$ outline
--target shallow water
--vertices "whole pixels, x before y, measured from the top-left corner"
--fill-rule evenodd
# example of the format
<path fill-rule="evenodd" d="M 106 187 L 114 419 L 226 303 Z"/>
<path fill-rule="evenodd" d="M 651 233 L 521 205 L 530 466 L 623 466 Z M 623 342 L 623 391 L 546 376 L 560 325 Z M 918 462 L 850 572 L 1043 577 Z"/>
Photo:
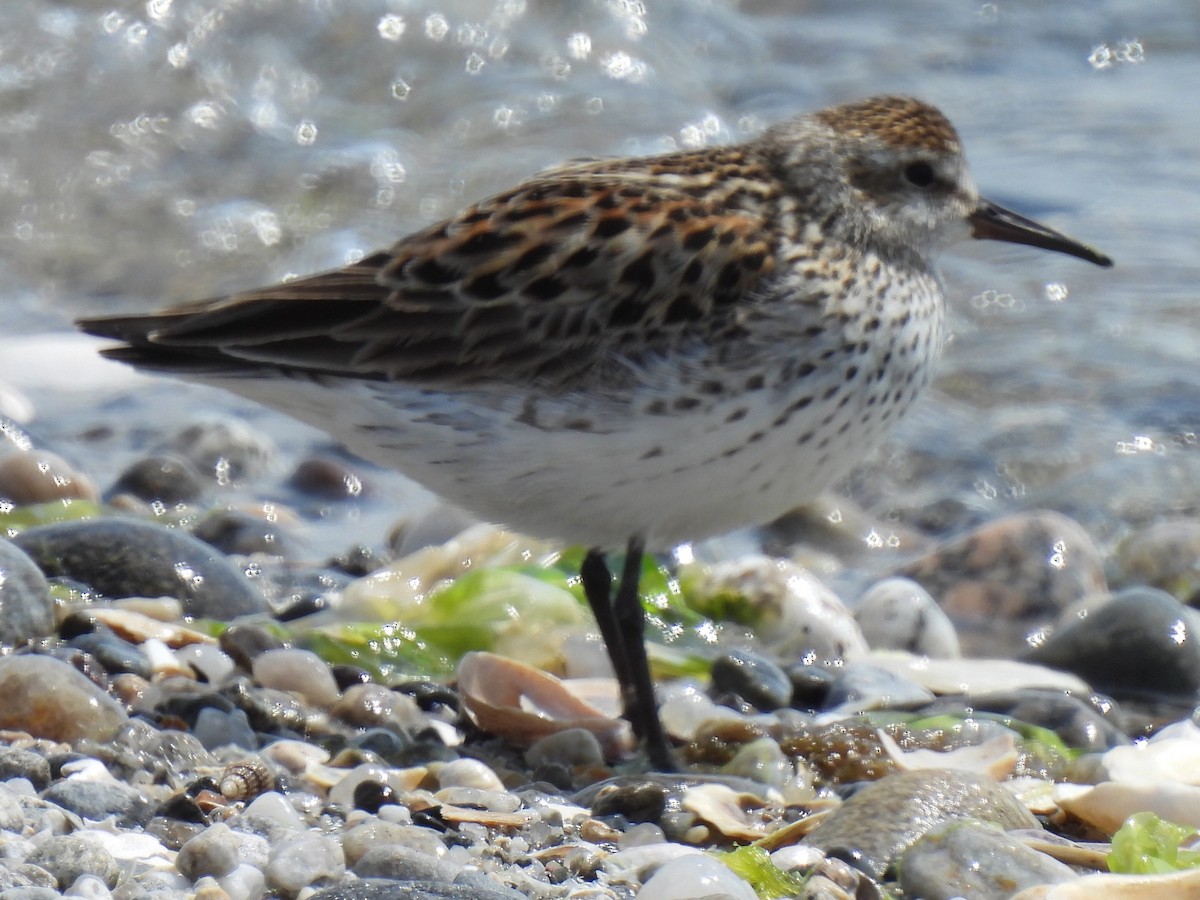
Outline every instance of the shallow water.
<path fill-rule="evenodd" d="M 0 335 L 0 382 L 19 389 L 35 411 L 29 426 L 42 445 L 69 456 L 105 485 L 151 438 L 205 411 L 236 412 L 275 434 L 289 459 L 326 438 L 219 392 L 139 379 L 94 359 L 94 342 L 72 336 L 70 320 L 78 315 L 191 300 L 344 263 L 547 165 L 572 157 L 647 152 L 737 139 L 780 117 L 883 91 L 913 93 L 942 107 L 959 128 L 983 193 L 1102 248 L 1118 262 L 1110 272 L 1025 248 L 977 244 L 954 249 L 943 262 L 954 328 L 936 389 L 848 488 L 872 510 L 931 527 L 952 528 L 1028 505 L 1058 505 L 1106 535 L 1118 535 L 1132 515 L 1111 508 L 1111 496 L 1145 474 L 1128 460 L 1139 455 L 1180 464 L 1135 490 L 1152 493 L 1142 518 L 1190 510 L 1200 404 L 1194 363 L 1200 320 L 1193 310 L 1200 175 L 1194 159 L 1200 133 L 1190 87 L 1200 82 L 1200 6 L 1181 2 L 1006 3 L 702 2 L 411 2 L 251 0 L 51 4 L 21 0 L 8 4 L 0 49 L 0 254 L 4 330 Z M 337 531 L 318 544 L 375 543 L 412 495 L 394 475 L 371 471 L 383 500 L 328 514 Z"/>

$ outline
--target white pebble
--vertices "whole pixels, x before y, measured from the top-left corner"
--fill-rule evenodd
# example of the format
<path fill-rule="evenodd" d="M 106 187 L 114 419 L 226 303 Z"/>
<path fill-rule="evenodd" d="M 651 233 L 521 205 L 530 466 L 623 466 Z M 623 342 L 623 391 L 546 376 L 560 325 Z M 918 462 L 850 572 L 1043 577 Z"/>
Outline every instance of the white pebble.
<path fill-rule="evenodd" d="M 104 881 L 95 875 L 85 874 L 79 877 L 68 889 L 64 891 L 64 896 L 84 898 L 88 900 L 108 900 L 112 896 Z"/>
<path fill-rule="evenodd" d="M 273 791 L 260 795 L 245 808 L 245 814 L 249 816 L 257 816 L 271 820 L 292 829 L 302 829 L 305 823 L 283 794 Z"/>
<path fill-rule="evenodd" d="M 264 872 L 255 866 L 244 862 L 226 875 L 217 880 L 219 886 L 227 892 L 232 900 L 257 900 L 266 893 L 266 882 Z"/>
<path fill-rule="evenodd" d="M 277 649 L 264 652 L 254 658 L 252 670 L 254 679 L 262 686 L 297 693 L 310 703 L 319 707 L 328 707 L 337 701 L 340 695 L 334 678 L 327 664 L 312 652 L 298 649 Z"/>
<path fill-rule="evenodd" d="M 321 878 L 340 878 L 344 873 L 344 859 L 341 844 L 332 838 L 310 832 L 302 832 L 283 838 L 272 850 L 266 873 L 268 882 L 272 887 L 292 895 Z"/>
<path fill-rule="evenodd" d="M 438 783 L 441 788 L 456 787 L 470 787 L 485 790 L 502 791 L 506 790 L 502 782 L 492 769 L 482 762 L 472 759 L 458 759 L 447 763 L 438 770 Z"/>
<path fill-rule="evenodd" d="M 702 897 L 719 897 L 725 900 L 757 900 L 757 895 L 748 883 L 719 861 L 700 853 L 680 858 L 666 864 L 644 885 L 637 895 L 638 900 L 691 900 Z"/>

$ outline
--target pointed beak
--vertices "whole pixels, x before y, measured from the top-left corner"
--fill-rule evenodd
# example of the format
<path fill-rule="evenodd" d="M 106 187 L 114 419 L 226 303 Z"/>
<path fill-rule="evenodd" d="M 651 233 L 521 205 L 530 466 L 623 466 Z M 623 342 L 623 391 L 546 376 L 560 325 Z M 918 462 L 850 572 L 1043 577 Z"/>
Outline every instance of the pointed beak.
<path fill-rule="evenodd" d="M 1103 267 L 1110 267 L 1114 264 L 1110 258 L 1097 250 L 994 203 L 981 198 L 975 210 L 967 217 L 972 226 L 972 237 L 979 239 L 988 239 L 1028 245 L 1073 256 Z"/>

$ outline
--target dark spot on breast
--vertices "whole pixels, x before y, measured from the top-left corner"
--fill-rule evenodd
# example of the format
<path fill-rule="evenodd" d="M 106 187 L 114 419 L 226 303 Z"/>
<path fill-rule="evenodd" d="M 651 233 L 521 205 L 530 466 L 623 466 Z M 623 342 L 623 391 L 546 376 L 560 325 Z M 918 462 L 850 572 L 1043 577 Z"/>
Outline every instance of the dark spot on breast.
<path fill-rule="evenodd" d="M 592 234 L 599 238 L 611 238 L 619 235 L 629 229 L 633 224 L 621 214 L 607 216 L 597 221 Z"/>
<path fill-rule="evenodd" d="M 702 382 L 698 387 L 698 392 L 708 395 L 720 395 L 724 393 L 725 389 L 723 383 L 714 379 L 710 379 Z"/>
<path fill-rule="evenodd" d="M 620 199 L 615 192 L 609 192 L 601 195 L 595 200 L 595 206 L 600 209 L 610 210 L 617 208 L 620 204 Z"/>
<path fill-rule="evenodd" d="M 462 287 L 465 294 L 477 299 L 488 300 L 496 299 L 508 292 L 507 286 L 500 281 L 495 273 L 490 273 L 473 279 Z"/>
<path fill-rule="evenodd" d="M 588 194 L 589 188 L 581 182 L 565 182 L 559 187 L 556 192 L 558 196 L 566 198 L 583 198 Z"/>
<path fill-rule="evenodd" d="M 691 218 L 691 212 L 685 207 L 680 206 L 672 209 L 668 214 L 668 218 L 675 223 L 681 223 Z"/>
<path fill-rule="evenodd" d="M 553 255 L 556 249 L 554 245 L 549 243 L 545 243 L 536 245 L 524 253 L 509 267 L 512 272 L 521 272 L 535 267 Z"/>
<path fill-rule="evenodd" d="M 709 227 L 697 229 L 686 234 L 684 238 L 683 244 L 684 250 L 697 251 L 703 248 L 712 240 L 715 230 L 711 225 Z"/>
<path fill-rule="evenodd" d="M 803 445 L 811 441 L 815 435 L 813 431 L 809 431 L 804 433 L 799 437 L 797 441 L 797 445 Z"/>
<path fill-rule="evenodd" d="M 572 431 L 589 432 L 594 428 L 594 424 L 592 420 L 585 418 L 576 418 L 567 420 L 563 422 L 563 428 Z"/>
<path fill-rule="evenodd" d="M 555 299 L 565 292 L 567 288 L 566 283 L 552 276 L 548 276 L 536 280 L 525 286 L 522 290 L 523 294 L 537 300 L 547 301 Z"/>
<path fill-rule="evenodd" d="M 721 458 L 730 458 L 741 452 L 745 448 L 742 446 L 735 446 L 726 450 L 721 453 Z"/>
<path fill-rule="evenodd" d="M 699 260 L 693 259 L 685 268 L 681 274 L 681 283 L 688 285 L 694 284 L 699 281 L 703 273 L 703 266 Z"/>
<path fill-rule="evenodd" d="M 522 235 L 514 233 L 507 233 L 494 230 L 483 230 L 474 234 L 458 244 L 455 248 L 455 252 L 466 255 L 476 255 L 496 253 L 514 245 L 524 240 Z"/>
<path fill-rule="evenodd" d="M 647 291 L 654 286 L 656 278 L 654 263 L 654 253 L 646 252 L 630 263 L 622 270 L 619 281 L 643 291 Z"/>
<path fill-rule="evenodd" d="M 680 294 L 669 304 L 664 317 L 664 322 L 668 324 L 674 324 L 691 321 L 701 321 L 704 317 L 704 311 L 694 302 L 694 298 L 689 294 Z"/>
<path fill-rule="evenodd" d="M 650 402 L 645 408 L 645 413 L 651 415 L 665 415 L 668 411 L 665 401 L 661 399 L 657 399 Z"/>
<path fill-rule="evenodd" d="M 580 211 L 565 216 L 552 223 L 551 227 L 557 230 L 568 230 L 583 224 L 588 220 L 588 216 L 586 212 Z"/>
<path fill-rule="evenodd" d="M 490 219 L 493 214 L 491 210 L 480 210 L 478 209 L 460 216 L 457 220 L 458 223 L 466 225 L 475 224 Z"/>
<path fill-rule="evenodd" d="M 742 276 L 742 271 L 739 259 L 726 264 L 722 269 L 717 280 L 717 288 L 720 290 L 727 290 L 735 286 L 740 280 Z"/>
<path fill-rule="evenodd" d="M 806 362 L 796 367 L 795 378 L 803 378 L 813 374 L 816 370 L 816 366 L 812 363 Z"/>
<path fill-rule="evenodd" d="M 743 407 L 735 410 L 728 415 L 724 421 L 728 424 L 732 424 L 746 417 L 748 409 Z"/>
<path fill-rule="evenodd" d="M 443 265 L 435 260 L 430 259 L 423 262 L 411 270 L 412 275 L 418 279 L 428 284 L 448 284 L 459 279 L 458 273 L 450 268 Z"/>
<path fill-rule="evenodd" d="M 765 385 L 765 378 L 761 375 L 753 375 L 746 379 L 744 386 L 744 390 L 751 391 L 761 390 Z"/>
<path fill-rule="evenodd" d="M 698 398 L 687 396 L 682 396 L 675 399 L 672 404 L 673 408 L 678 411 L 689 411 L 699 407 L 701 402 Z"/>
<path fill-rule="evenodd" d="M 743 269 L 753 272 L 760 270 L 765 262 L 766 255 L 764 251 L 752 253 L 742 256 L 742 265 Z"/>
<path fill-rule="evenodd" d="M 760 441 L 764 438 L 766 433 L 763 431 L 756 431 L 748 436 L 747 443 L 756 443 Z"/>
<path fill-rule="evenodd" d="M 598 250 L 591 247 L 585 246 L 571 254 L 563 263 L 563 268 L 580 268 L 588 266 L 596 259 L 599 254 Z"/>
<path fill-rule="evenodd" d="M 726 230 L 722 231 L 718 239 L 718 243 L 722 246 L 727 246 L 731 244 L 736 240 L 738 236 L 736 232 L 727 228 Z"/>
<path fill-rule="evenodd" d="M 642 454 L 639 458 L 641 460 L 647 460 L 663 456 L 663 448 L 660 446 L 656 446 Z"/>
<path fill-rule="evenodd" d="M 856 366 L 849 366 L 845 372 L 845 381 L 849 382 L 855 379 L 859 372 L 859 368 Z"/>
<path fill-rule="evenodd" d="M 646 304 L 635 297 L 627 297 L 613 307 L 608 320 L 609 326 L 628 326 L 638 324 L 646 317 Z"/>
<path fill-rule="evenodd" d="M 517 222 L 540 216 L 546 215 L 548 207 L 545 203 L 530 202 L 511 208 L 505 211 L 504 216 L 505 221 L 510 222 Z"/>

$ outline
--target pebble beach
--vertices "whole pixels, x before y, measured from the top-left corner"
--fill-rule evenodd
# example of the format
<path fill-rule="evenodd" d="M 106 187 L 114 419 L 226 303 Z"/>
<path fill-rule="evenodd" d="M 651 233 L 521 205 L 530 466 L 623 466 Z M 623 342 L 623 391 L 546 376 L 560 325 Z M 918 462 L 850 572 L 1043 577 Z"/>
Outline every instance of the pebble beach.
<path fill-rule="evenodd" d="M 1200 17 L 1181 4 L 1101 2 L 1085 11 L 939 2 L 907 14 L 875 4 L 410 3 L 152 2 L 145 4 L 15 4 L 0 52 L 3 315 L 0 387 L 0 898 L 641 898 L 1052 898 L 1190 895 L 1200 887 L 1197 570 L 1200 566 L 1193 215 L 1200 184 L 1187 163 L 1195 125 L 1178 111 L 1200 40 Z M 1118 263 L 1110 274 L 1011 248 L 961 247 L 943 262 L 952 333 L 935 387 L 877 455 L 815 504 L 770 524 L 649 559 L 641 579 L 662 716 L 683 771 L 657 774 L 638 756 L 576 576 L 584 548 L 549 545 L 470 518 L 397 475 L 355 460 L 325 436 L 233 397 L 135 374 L 97 357 L 99 343 L 72 332 L 72 317 L 187 301 L 346 263 L 542 167 L 573 157 L 650 152 L 736 140 L 783 116 L 887 89 L 939 103 L 958 126 L 983 193 L 1104 248 Z"/>

